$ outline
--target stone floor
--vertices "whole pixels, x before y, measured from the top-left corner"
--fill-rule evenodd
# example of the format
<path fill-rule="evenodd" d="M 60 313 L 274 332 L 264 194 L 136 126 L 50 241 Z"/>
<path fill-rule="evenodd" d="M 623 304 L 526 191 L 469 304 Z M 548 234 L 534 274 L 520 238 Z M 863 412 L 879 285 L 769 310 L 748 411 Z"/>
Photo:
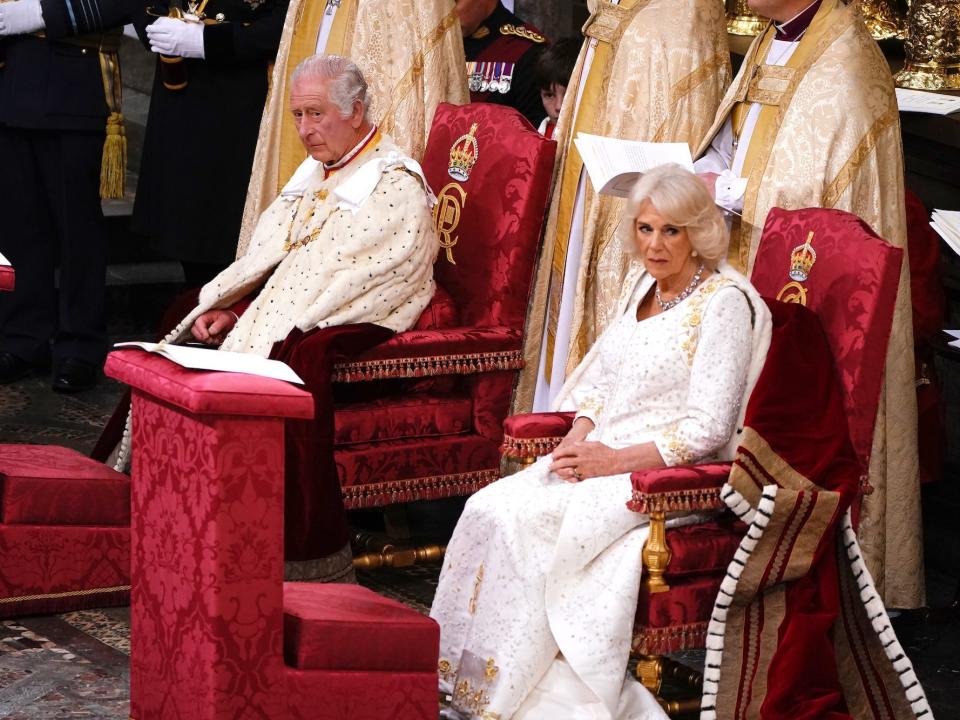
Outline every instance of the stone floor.
<path fill-rule="evenodd" d="M 24 618 L 0 622 L 0 718 L 42 720 L 68 718 L 127 720 L 129 695 L 129 615 L 126 607 L 53 616 Z M 76 396 L 59 396 L 49 391 L 49 378 L 39 373 L 10 386 L 0 386 L 0 442 L 60 444 L 89 452 L 123 388 L 107 379 L 94 391 Z M 913 660 L 938 718 L 960 717 L 960 614 L 955 610 L 904 612 L 894 621 L 901 640 Z M 361 574 L 361 583 L 425 613 L 436 589 L 438 570 L 435 566 Z M 930 607 L 946 608 L 953 602 L 960 571 L 928 562 L 928 587 Z M 956 527 L 946 523 L 943 515 L 931 511 L 928 523 L 928 558 L 943 558 L 940 542 L 956 542 Z M 431 525 L 432 532 L 450 533 L 458 505 L 451 503 L 440 514 L 426 508 L 411 507 L 411 525 Z M 925 505 L 937 509 L 957 494 L 953 479 L 925 491 Z M 678 659 L 702 668 L 702 653 L 689 653 Z"/>

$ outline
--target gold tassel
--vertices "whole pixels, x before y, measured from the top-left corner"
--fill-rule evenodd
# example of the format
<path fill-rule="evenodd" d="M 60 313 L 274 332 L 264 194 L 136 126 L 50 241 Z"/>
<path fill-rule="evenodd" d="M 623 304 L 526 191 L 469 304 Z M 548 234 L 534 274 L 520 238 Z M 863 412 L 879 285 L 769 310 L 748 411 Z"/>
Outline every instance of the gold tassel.
<path fill-rule="evenodd" d="M 108 118 L 102 158 L 100 182 L 100 197 L 104 199 L 123 199 L 125 192 L 125 176 L 127 164 L 127 139 L 125 135 L 124 118 L 120 112 L 111 112 Z"/>
<path fill-rule="evenodd" d="M 105 96 L 109 111 L 106 130 L 106 137 L 102 155 L 100 185 L 100 198 L 105 199 L 122 199 L 125 194 L 125 176 L 127 164 L 127 143 L 122 112 L 122 82 L 117 52 L 101 46 L 99 56 Z"/>

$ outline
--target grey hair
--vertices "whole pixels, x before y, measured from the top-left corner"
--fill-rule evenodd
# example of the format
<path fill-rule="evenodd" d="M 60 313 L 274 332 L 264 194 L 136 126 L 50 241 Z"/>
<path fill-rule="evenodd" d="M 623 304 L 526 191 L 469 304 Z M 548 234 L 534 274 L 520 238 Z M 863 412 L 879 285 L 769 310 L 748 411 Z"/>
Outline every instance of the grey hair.
<path fill-rule="evenodd" d="M 354 102 L 360 101 L 362 105 L 365 120 L 369 111 L 370 102 L 367 83 L 362 72 L 355 62 L 349 58 L 336 55 L 324 55 L 318 54 L 307 57 L 297 65 L 292 74 L 290 84 L 292 86 L 300 81 L 315 79 L 328 81 L 329 100 L 339 108 L 342 117 L 347 118 L 352 114 Z"/>
<path fill-rule="evenodd" d="M 692 248 L 697 251 L 704 261 L 714 267 L 726 256 L 729 243 L 729 231 L 721 213 L 703 182 L 694 174 L 676 164 L 667 164 L 648 171 L 636 182 L 630 193 L 618 232 L 620 241 L 625 253 L 632 256 L 635 252 L 635 221 L 643 206 L 649 203 L 670 225 L 685 228 Z"/>

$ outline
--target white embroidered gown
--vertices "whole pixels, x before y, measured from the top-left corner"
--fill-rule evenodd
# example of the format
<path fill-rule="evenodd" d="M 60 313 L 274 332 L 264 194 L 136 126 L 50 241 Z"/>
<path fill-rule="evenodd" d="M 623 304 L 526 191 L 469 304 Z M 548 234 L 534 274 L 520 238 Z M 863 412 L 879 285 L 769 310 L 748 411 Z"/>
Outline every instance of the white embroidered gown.
<path fill-rule="evenodd" d="M 431 613 L 441 626 L 440 685 L 454 697 L 453 707 L 469 717 L 489 719 L 557 720 L 561 718 L 634 720 L 666 717 L 648 691 L 625 675 L 641 575 L 641 549 L 647 535 L 647 516 L 626 509 L 632 491 L 628 474 L 593 478 L 573 485 L 548 472 L 549 457 L 476 493 L 468 502 L 450 542 Z M 652 285 L 647 277 L 625 312 L 600 338 L 592 361 L 571 394 L 579 415 L 589 416 L 597 426 L 588 438 L 619 448 L 653 441 L 669 466 L 711 459 L 727 444 L 735 430 L 752 354 L 751 306 L 743 292 L 721 274 L 714 274 L 680 305 L 640 323 L 636 319 L 636 303 Z M 697 521 L 689 517 L 672 522 Z"/>

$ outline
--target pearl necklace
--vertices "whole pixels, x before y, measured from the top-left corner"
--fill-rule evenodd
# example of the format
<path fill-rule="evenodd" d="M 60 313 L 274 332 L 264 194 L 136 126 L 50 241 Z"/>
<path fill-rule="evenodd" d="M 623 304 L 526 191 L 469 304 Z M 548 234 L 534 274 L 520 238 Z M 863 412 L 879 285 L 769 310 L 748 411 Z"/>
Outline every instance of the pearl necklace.
<path fill-rule="evenodd" d="M 655 294 L 655 298 L 661 310 L 665 311 L 670 309 L 677 305 L 691 295 L 700 283 L 705 267 L 703 263 L 700 263 L 699 267 L 688 286 L 672 300 L 666 302 L 662 300 L 659 286 L 656 287 Z"/>

